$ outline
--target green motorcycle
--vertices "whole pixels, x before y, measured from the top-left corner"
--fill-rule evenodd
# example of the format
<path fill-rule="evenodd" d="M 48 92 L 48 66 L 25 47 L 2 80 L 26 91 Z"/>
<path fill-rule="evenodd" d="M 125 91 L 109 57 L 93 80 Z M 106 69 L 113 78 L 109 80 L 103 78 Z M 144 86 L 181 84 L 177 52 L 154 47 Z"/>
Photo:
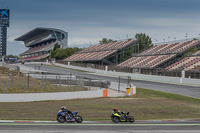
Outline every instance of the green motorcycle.
<path fill-rule="evenodd" d="M 135 121 L 134 117 L 130 115 L 129 116 L 129 112 L 125 113 L 112 113 L 111 118 L 111 119 L 114 123 L 123 122 L 127 122 L 134 123 Z"/>

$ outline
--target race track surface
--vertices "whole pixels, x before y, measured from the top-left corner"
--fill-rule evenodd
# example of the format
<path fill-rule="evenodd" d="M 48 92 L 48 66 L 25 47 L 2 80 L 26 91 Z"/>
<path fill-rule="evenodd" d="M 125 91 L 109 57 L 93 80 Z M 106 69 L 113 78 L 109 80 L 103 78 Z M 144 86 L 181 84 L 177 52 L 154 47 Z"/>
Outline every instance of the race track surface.
<path fill-rule="evenodd" d="M 78 124 L 76 123 L 63 123 L 63 124 L 55 122 L 39 122 L 35 123 L 29 122 L 16 122 L 12 123 L 8 122 L 0 122 L 0 133 L 181 133 L 179 132 L 186 133 L 199 133 L 200 131 L 200 121 L 185 121 L 181 122 L 179 121 L 177 122 L 136 122 L 132 124 L 133 123 L 117 123 L 117 124 L 110 122 L 86 122 Z"/>
<path fill-rule="evenodd" d="M 137 87 L 154 90 L 166 92 L 170 93 L 183 95 L 185 96 L 192 97 L 200 99 L 200 87 L 196 86 L 191 86 L 174 84 L 164 83 L 148 81 L 140 80 L 135 80 L 135 79 L 131 81 L 137 86 Z M 87 78 L 102 80 L 112 81 L 114 82 L 118 82 L 118 77 L 112 77 L 100 75 L 98 75 L 94 73 L 88 73 L 75 71 L 62 68 L 55 67 L 43 65 L 43 66 L 40 67 L 41 70 L 47 71 L 51 73 L 60 74 L 67 74 L 70 72 L 72 72 L 74 76 L 79 76 Z M 32 64 L 26 64 L 26 66 L 33 67 L 38 66 L 40 65 Z M 121 80 L 122 83 L 124 83 L 128 82 L 124 79 L 125 80 Z M 117 87 L 116 89 L 118 89 Z"/>

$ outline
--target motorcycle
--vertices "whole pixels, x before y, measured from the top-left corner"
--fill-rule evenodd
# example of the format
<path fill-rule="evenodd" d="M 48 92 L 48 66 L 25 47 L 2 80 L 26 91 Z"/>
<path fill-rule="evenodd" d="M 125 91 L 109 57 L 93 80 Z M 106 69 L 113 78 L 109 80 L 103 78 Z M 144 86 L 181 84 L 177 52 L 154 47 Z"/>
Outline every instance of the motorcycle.
<path fill-rule="evenodd" d="M 123 122 L 127 122 L 134 123 L 135 121 L 134 117 L 130 115 L 129 116 L 129 112 L 121 114 L 116 113 L 112 113 L 111 118 L 111 119 L 114 123 Z"/>
<path fill-rule="evenodd" d="M 75 113 L 71 113 L 67 112 L 69 113 L 63 112 L 60 110 L 57 114 L 57 121 L 60 123 L 68 122 L 68 123 L 72 122 L 71 123 L 75 122 L 80 123 L 82 123 L 83 120 L 81 116 L 76 114 L 78 114 L 78 111 L 73 112 Z"/>

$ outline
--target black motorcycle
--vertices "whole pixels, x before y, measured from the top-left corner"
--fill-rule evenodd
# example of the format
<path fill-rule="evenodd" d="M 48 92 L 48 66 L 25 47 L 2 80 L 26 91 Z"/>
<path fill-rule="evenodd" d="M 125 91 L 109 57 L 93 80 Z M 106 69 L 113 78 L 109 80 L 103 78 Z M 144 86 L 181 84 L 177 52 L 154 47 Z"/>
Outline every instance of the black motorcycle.
<path fill-rule="evenodd" d="M 121 113 L 121 114 L 116 113 L 112 113 L 111 118 L 111 119 L 114 123 L 123 122 L 127 122 L 134 123 L 135 121 L 134 117 L 130 115 L 129 116 L 129 112 L 125 113 Z"/>
<path fill-rule="evenodd" d="M 82 123 L 83 120 L 81 116 L 76 114 L 78 114 L 78 111 L 76 111 L 73 113 L 67 113 L 60 111 L 57 113 L 57 121 L 60 123 L 68 122 L 69 124 L 69 122 L 74 123 L 72 122 Z"/>

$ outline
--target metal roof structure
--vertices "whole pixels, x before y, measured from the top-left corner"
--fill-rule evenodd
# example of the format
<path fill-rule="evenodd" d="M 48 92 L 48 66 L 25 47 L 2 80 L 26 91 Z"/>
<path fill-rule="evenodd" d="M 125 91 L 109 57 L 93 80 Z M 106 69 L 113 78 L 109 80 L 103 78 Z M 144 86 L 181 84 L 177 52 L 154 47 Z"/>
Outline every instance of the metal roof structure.
<path fill-rule="evenodd" d="M 63 34 L 65 39 L 67 36 L 67 32 L 57 29 L 53 28 L 47 28 L 39 27 L 37 28 L 36 28 L 30 31 L 19 37 L 14 40 L 19 41 L 24 41 L 39 34 L 41 34 L 48 31 L 59 32 Z"/>

